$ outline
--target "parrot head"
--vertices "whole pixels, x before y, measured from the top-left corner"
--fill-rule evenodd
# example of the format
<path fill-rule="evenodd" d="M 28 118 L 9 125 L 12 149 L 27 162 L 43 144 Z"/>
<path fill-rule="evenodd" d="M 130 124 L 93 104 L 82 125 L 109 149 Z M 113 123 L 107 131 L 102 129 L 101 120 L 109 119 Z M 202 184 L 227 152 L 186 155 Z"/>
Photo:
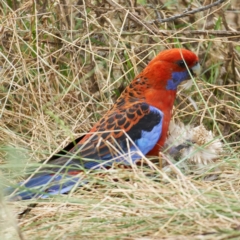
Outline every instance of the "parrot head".
<path fill-rule="evenodd" d="M 147 66 L 143 71 L 143 75 L 148 79 L 148 83 L 154 88 L 157 89 L 176 90 L 178 85 L 182 82 L 186 80 L 191 79 L 191 75 L 197 75 L 200 73 L 201 69 L 198 58 L 196 54 L 190 51 L 185 49 L 175 48 L 176 49 L 171 49 L 160 52 Z"/>

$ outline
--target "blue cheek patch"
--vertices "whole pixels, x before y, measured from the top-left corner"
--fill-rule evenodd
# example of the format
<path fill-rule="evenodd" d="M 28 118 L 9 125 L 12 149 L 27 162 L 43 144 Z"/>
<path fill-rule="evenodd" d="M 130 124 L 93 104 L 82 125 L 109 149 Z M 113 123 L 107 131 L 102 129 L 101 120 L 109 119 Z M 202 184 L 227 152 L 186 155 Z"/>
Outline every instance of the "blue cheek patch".
<path fill-rule="evenodd" d="M 172 77 L 171 79 L 167 81 L 167 84 L 166 89 L 169 90 L 176 90 L 178 85 L 183 81 L 188 79 L 189 78 L 189 74 L 188 71 L 183 71 L 185 72 L 174 72 L 172 73 Z"/>

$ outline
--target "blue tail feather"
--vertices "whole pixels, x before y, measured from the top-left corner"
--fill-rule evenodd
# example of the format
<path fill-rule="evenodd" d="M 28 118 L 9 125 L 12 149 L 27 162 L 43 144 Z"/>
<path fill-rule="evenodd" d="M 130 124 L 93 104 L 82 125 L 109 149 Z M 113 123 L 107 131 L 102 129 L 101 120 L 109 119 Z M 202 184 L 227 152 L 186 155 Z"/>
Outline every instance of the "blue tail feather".
<path fill-rule="evenodd" d="M 30 179 L 24 184 L 23 183 L 23 182 L 19 184 L 19 187 L 16 193 L 15 193 L 11 196 L 10 200 L 25 200 L 33 198 L 43 198 L 41 199 L 47 198 L 53 195 L 68 193 L 71 189 L 77 185 L 77 186 L 81 186 L 85 184 L 85 182 L 79 179 L 79 177 L 63 174 L 58 173 L 60 174 L 58 175 L 52 175 L 48 174 L 34 177 Z M 9 188 L 5 191 L 9 194 L 14 192 L 16 188 Z"/>

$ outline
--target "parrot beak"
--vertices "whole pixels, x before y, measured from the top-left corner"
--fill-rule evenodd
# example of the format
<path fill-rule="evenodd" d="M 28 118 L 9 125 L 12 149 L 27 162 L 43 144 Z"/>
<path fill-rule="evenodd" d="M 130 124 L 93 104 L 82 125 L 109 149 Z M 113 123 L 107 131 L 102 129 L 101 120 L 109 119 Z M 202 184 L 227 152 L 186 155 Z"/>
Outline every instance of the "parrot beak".
<path fill-rule="evenodd" d="M 189 80 L 192 80 L 193 75 L 194 77 L 200 75 L 201 71 L 201 67 L 198 61 L 192 68 L 188 69 L 191 75 L 191 78 L 190 76 L 187 82 L 182 85 L 184 89 L 187 89 L 191 87 L 192 85 L 192 81 Z"/>
<path fill-rule="evenodd" d="M 196 75 L 196 76 L 200 75 L 201 71 L 201 67 L 198 61 L 191 69 L 192 70 L 190 70 L 192 75 Z"/>

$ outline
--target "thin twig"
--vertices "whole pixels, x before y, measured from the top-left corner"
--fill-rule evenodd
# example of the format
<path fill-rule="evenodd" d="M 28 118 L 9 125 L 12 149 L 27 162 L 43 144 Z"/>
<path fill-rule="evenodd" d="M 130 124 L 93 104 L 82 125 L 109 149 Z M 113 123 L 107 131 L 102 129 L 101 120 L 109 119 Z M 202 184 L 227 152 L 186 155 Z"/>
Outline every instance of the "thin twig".
<path fill-rule="evenodd" d="M 152 34 L 158 34 L 158 29 L 153 26 L 152 24 L 155 23 L 162 23 L 174 21 L 174 20 L 188 16 L 191 14 L 194 14 L 199 12 L 204 11 L 208 9 L 218 5 L 226 1 L 227 0 L 219 0 L 211 4 L 193 10 L 187 11 L 181 14 L 176 15 L 165 19 L 159 19 L 147 22 L 143 20 L 138 18 L 138 16 L 134 13 L 129 12 L 129 18 L 136 23 L 144 27 Z M 120 11 L 124 11 L 125 13 L 126 9 L 125 8 L 113 0 L 106 0 L 111 6 L 116 8 Z"/>
<path fill-rule="evenodd" d="M 181 18 L 189 16 L 190 14 L 194 14 L 199 12 L 204 11 L 208 9 L 218 5 L 226 1 L 227 0 L 219 0 L 211 4 L 207 5 L 203 7 L 198 8 L 193 10 L 187 11 L 181 14 L 176 15 L 165 19 L 158 19 L 151 22 L 147 22 L 150 23 L 163 23 L 173 21 L 179 18 Z"/>
<path fill-rule="evenodd" d="M 212 35 L 222 37 L 234 37 L 239 36 L 240 38 L 240 31 L 236 31 L 218 30 L 182 30 L 184 31 L 179 31 L 180 34 L 186 35 L 190 34 L 199 35 Z M 176 34 L 176 30 L 159 30 L 159 33 L 169 35 Z"/>

